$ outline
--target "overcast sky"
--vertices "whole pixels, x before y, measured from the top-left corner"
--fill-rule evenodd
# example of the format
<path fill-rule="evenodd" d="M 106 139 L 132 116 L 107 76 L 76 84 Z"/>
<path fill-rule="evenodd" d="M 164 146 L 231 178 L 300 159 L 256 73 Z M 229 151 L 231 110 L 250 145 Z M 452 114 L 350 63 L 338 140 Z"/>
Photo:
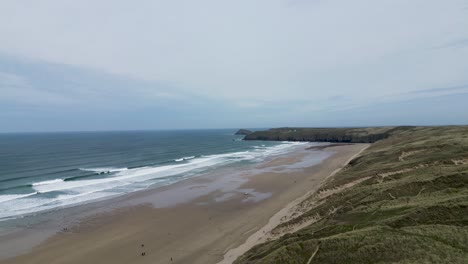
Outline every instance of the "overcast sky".
<path fill-rule="evenodd" d="M 25 131 L 123 130 L 144 129 L 217 128 L 295 126 L 342 126 L 468 124 L 468 0 L 305 0 L 167 1 L 145 0 L 135 1 L 97 0 L 1 0 L 0 8 L 0 132 Z"/>

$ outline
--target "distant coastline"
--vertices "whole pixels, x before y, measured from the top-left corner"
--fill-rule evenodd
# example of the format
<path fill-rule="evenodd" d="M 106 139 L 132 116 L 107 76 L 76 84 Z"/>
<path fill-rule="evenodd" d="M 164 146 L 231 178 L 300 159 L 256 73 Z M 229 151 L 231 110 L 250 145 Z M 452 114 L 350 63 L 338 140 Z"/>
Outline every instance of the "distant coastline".
<path fill-rule="evenodd" d="M 321 142 L 352 143 L 372 143 L 387 138 L 396 132 L 411 128 L 406 126 L 399 126 L 395 127 L 377 127 L 355 128 L 297 128 L 291 127 L 281 128 L 277 128 L 261 131 L 257 131 L 250 133 L 245 136 L 244 140 L 254 140 L 277 141 L 298 141 Z"/>

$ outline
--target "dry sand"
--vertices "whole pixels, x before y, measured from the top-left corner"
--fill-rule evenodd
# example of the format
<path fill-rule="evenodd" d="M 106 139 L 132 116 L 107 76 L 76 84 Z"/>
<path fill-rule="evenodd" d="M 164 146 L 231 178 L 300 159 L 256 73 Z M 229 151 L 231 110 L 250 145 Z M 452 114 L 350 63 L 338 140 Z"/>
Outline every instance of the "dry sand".
<path fill-rule="evenodd" d="M 322 151 L 300 149 L 286 156 L 279 157 L 259 165 L 250 173 L 242 172 L 225 175 L 212 175 L 189 179 L 169 186 L 145 191 L 125 198 L 134 201 L 136 205 L 122 207 L 118 209 L 88 217 L 77 224 L 69 227 L 67 231 L 54 235 L 25 254 L 0 261 L 0 263 L 113 263 L 201 263 L 205 264 L 221 262 L 230 263 L 256 241 L 244 243 L 247 239 L 272 222 L 281 210 L 307 193 L 316 190 L 325 178 L 346 164 L 349 159 L 361 151 L 368 144 L 354 144 L 326 148 L 324 151 L 332 154 L 322 162 L 313 166 L 303 166 L 308 157 L 319 155 Z M 114 204 L 121 202 L 121 198 L 113 200 Z M 241 250 L 232 250 L 227 253 L 229 249 L 241 248 Z M 184 198 L 177 200 L 178 195 Z"/>

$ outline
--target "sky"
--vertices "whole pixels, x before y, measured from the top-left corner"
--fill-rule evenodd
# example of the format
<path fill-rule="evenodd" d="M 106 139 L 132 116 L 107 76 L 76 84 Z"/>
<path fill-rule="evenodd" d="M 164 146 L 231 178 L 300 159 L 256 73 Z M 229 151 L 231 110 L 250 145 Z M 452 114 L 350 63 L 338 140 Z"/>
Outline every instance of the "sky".
<path fill-rule="evenodd" d="M 0 5 L 0 132 L 67 131 L 231 128 L 299 126 L 303 127 L 468 124 L 468 0 L 248 0 L 226 1 L 143 0 L 137 1 L 109 0 L 94 1 L 88 0 L 1 0 Z"/>

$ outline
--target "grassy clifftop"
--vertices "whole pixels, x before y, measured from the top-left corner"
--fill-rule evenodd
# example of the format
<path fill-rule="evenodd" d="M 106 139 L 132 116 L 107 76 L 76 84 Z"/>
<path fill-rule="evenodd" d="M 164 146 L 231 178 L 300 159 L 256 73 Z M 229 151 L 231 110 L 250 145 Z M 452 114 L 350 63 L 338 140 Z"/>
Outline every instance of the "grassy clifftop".
<path fill-rule="evenodd" d="M 468 126 L 453 126 L 451 127 L 415 127 L 395 130 L 385 139 L 375 143 L 340 172 L 323 185 L 318 193 L 311 196 L 302 203 L 306 213 L 277 227 L 277 231 L 301 223 L 305 227 L 294 233 L 285 235 L 279 239 L 256 246 L 238 259 L 235 264 L 257 263 L 468 263 Z"/>
<path fill-rule="evenodd" d="M 248 140 L 264 140 L 287 141 L 313 141 L 336 142 L 365 143 L 372 143 L 378 140 L 384 139 L 388 137 L 393 133 L 401 129 L 406 129 L 406 127 L 376 127 L 372 128 L 277 128 L 264 131 L 257 131 L 248 135 L 243 139 Z"/>

